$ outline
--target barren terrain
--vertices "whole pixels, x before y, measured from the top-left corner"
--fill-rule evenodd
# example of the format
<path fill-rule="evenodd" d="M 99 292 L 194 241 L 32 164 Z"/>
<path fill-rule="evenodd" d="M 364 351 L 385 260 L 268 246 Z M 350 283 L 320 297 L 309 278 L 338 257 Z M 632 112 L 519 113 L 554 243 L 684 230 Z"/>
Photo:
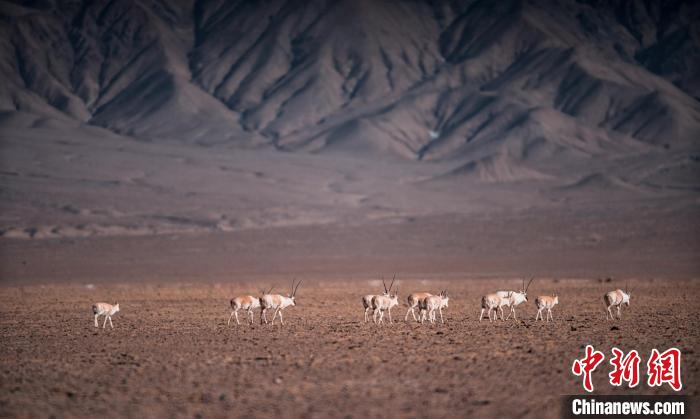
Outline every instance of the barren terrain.
<path fill-rule="evenodd" d="M 700 298 L 700 59 L 700 2 L 674 2 L 498 1 L 148 1 L 0 2 L 0 191 L 0 417 L 171 416 L 439 417 L 456 416 L 557 417 L 562 395 L 583 392 L 568 368 L 587 343 L 607 352 L 613 345 L 647 355 L 650 349 L 677 346 L 683 351 L 683 394 L 697 395 L 698 302 Z M 452 296 L 445 325 L 429 326 L 403 322 L 403 306 L 393 312 L 397 323 L 380 327 L 362 323 L 361 295 L 380 291 L 379 276 L 399 275 L 402 302 L 409 291 L 449 289 Z M 481 294 L 512 286 L 531 274 L 537 277 L 531 293 L 561 293 L 553 324 L 535 324 L 532 300 L 521 311 L 522 323 L 477 323 Z M 229 298 L 273 284 L 283 291 L 293 278 L 304 279 L 297 306 L 286 310 L 287 326 L 226 326 Z M 632 306 L 618 323 L 604 321 L 601 295 L 631 280 Z M 99 300 L 122 304 L 113 331 L 93 328 L 90 305 Z M 622 392 L 608 386 L 604 367 L 595 374 L 599 394 Z M 640 386 L 630 393 L 669 392 Z"/>
<path fill-rule="evenodd" d="M 622 321 L 605 321 L 601 295 L 607 290 L 622 285 L 618 280 L 608 284 L 595 279 L 534 281 L 530 295 L 559 291 L 561 304 L 554 309 L 554 323 L 535 323 L 532 300 L 519 310 L 520 322 L 477 322 L 480 294 L 500 288 L 518 286 L 519 280 L 400 280 L 401 300 L 409 291 L 449 289 L 451 297 L 445 324 L 430 326 L 404 321 L 405 305 L 393 310 L 395 324 L 382 326 L 363 323 L 360 295 L 380 290 L 380 281 L 363 277 L 325 281 L 307 279 L 300 288 L 297 306 L 285 310 L 285 325 L 263 326 L 256 324 L 226 327 L 228 298 L 239 293 L 257 293 L 257 284 L 231 281 L 216 283 L 131 283 L 6 286 L 0 288 L 0 332 L 4 338 L 0 350 L 0 415 L 5 416 L 125 416 L 216 417 L 247 414 L 254 416 L 361 417 L 397 416 L 414 417 L 478 416 L 527 417 L 558 417 L 561 395 L 582 393 L 580 381 L 569 372 L 572 361 L 583 356 L 583 345 L 591 344 L 608 355 L 611 347 L 639 350 L 645 363 L 650 349 L 676 346 L 682 350 L 683 394 L 698 395 L 698 298 L 700 287 L 697 281 L 631 280 L 632 306 L 624 311 Z M 614 389 L 607 383 L 608 361 L 594 372 L 595 394 L 671 394 L 668 386 L 652 390 L 644 384 L 633 390 Z M 96 300 L 118 301 L 123 310 L 114 317 L 115 329 L 94 329 L 90 306 Z M 286 280 L 263 281 L 285 289 Z"/>

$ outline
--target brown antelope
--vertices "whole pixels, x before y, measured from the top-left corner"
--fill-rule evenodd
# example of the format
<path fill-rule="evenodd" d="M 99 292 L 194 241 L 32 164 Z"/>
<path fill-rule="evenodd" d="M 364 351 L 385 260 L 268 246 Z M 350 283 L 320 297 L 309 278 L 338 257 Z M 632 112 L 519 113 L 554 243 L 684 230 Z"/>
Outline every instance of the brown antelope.
<path fill-rule="evenodd" d="M 394 306 L 398 306 L 398 284 L 397 289 L 393 295 L 386 296 L 380 295 L 375 296 L 372 298 L 373 318 L 375 324 L 383 324 L 384 311 L 388 312 L 389 319 L 390 323 L 394 323 L 391 316 L 391 310 Z"/>
<path fill-rule="evenodd" d="M 236 323 L 240 326 L 239 318 L 237 312 L 240 308 L 247 312 L 249 323 L 253 325 L 254 319 L 254 311 L 256 308 L 260 308 L 260 298 L 249 295 L 242 295 L 234 298 L 230 300 L 230 304 L 232 311 L 227 324 L 230 325 L 231 319 L 235 316 Z M 261 289 L 260 291 L 261 295 L 269 294 L 272 290 L 272 288 L 267 292 Z"/>
<path fill-rule="evenodd" d="M 419 304 L 419 314 L 421 325 L 427 316 L 430 322 L 434 324 L 436 320 L 435 310 L 439 312 L 441 319 L 441 323 L 444 323 L 442 308 L 448 308 L 449 298 L 446 290 L 442 290 L 438 296 L 433 295 L 422 300 Z"/>
<path fill-rule="evenodd" d="M 536 305 L 538 309 L 535 321 L 540 317 L 544 322 L 544 316 L 542 316 L 542 311 L 546 309 L 547 311 L 547 321 L 548 323 L 551 317 L 552 322 L 553 318 L 551 311 L 553 307 L 559 303 L 558 297 L 557 293 L 552 296 L 538 296 L 535 300 Z"/>
<path fill-rule="evenodd" d="M 488 310 L 488 316 L 490 321 L 494 321 L 491 315 L 491 312 L 494 311 L 496 321 L 498 318 L 498 311 L 503 303 L 504 298 L 502 298 L 495 293 L 483 296 L 481 300 L 481 307 L 482 307 L 479 320 L 480 322 L 483 318 L 484 310 Z M 511 296 L 510 292 L 507 298 Z"/>
<path fill-rule="evenodd" d="M 275 309 L 271 323 L 274 324 L 275 317 L 279 314 L 281 324 L 284 325 L 283 321 L 282 310 L 287 307 L 292 306 L 296 306 L 295 296 L 301 281 L 295 285 L 294 279 L 292 283 L 291 293 L 287 297 L 277 294 L 269 294 L 267 293 L 260 297 L 260 305 L 262 309 L 261 314 L 261 325 L 264 321 L 267 325 L 266 311 L 269 309 Z"/>
<path fill-rule="evenodd" d="M 98 317 L 103 314 L 105 318 L 103 325 L 103 329 L 105 328 L 108 320 L 112 329 L 113 327 L 111 316 L 119 312 L 120 308 L 118 302 L 113 305 L 106 303 L 101 302 L 93 304 L 92 309 L 94 315 L 94 319 L 95 327 L 99 327 L 98 322 Z"/>
<path fill-rule="evenodd" d="M 628 287 L 626 286 L 624 291 L 619 289 L 609 292 L 604 295 L 604 301 L 606 305 L 606 319 L 610 318 L 614 320 L 614 317 L 611 311 L 611 307 L 616 307 L 618 319 L 622 318 L 621 317 L 621 309 L 622 303 L 629 307 L 631 294 L 628 290 Z"/>
<path fill-rule="evenodd" d="M 414 309 L 419 306 L 420 302 L 426 298 L 432 296 L 432 293 L 422 292 L 416 293 L 410 294 L 407 298 L 408 305 L 409 307 L 405 317 L 405 321 L 409 320 L 408 319 L 408 315 L 412 313 L 414 320 L 419 321 L 415 314 Z M 420 310 L 419 313 L 420 316 Z"/>
<path fill-rule="evenodd" d="M 362 301 L 364 309 L 364 318 L 365 322 L 368 322 L 369 311 L 372 310 L 372 299 L 376 295 L 373 294 L 369 295 L 365 295 L 362 297 Z M 382 279 L 384 290 L 383 296 L 389 296 L 392 287 L 396 276 L 395 274 L 393 278 L 389 288 L 387 289 L 386 285 L 383 278 Z"/>
<path fill-rule="evenodd" d="M 502 307 L 505 306 L 510 308 L 510 312 L 508 316 L 505 320 L 509 319 L 511 315 L 513 316 L 515 321 L 517 321 L 517 317 L 515 313 L 515 307 L 523 303 L 528 301 L 527 296 L 527 292 L 531 283 L 534 279 L 532 276 L 526 286 L 523 278 L 520 291 L 499 291 L 496 293 L 499 297 L 504 298 L 507 303 L 502 304 L 499 308 L 501 312 L 501 317 L 503 320 L 503 312 Z"/>

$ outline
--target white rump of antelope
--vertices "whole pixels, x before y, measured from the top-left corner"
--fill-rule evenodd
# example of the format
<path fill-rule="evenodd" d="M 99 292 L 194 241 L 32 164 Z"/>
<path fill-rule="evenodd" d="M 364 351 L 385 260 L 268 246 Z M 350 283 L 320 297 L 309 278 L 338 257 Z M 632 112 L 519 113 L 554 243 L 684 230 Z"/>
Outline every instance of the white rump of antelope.
<path fill-rule="evenodd" d="M 539 296 L 534 300 L 538 310 L 535 320 L 536 322 L 540 317 L 544 322 L 544 317 L 541 311 L 546 310 L 547 323 L 551 319 L 553 322 L 553 317 L 551 311 L 553 307 L 559 303 L 558 296 L 559 295 L 555 294 L 551 296 Z"/>
<path fill-rule="evenodd" d="M 109 319 L 110 326 L 113 328 L 112 319 L 112 315 L 116 314 L 120 309 L 119 304 L 115 303 L 114 305 L 106 303 L 101 302 L 93 304 L 92 309 L 94 316 L 94 323 L 95 327 L 99 327 L 98 322 L 98 317 L 103 314 L 105 317 L 103 324 L 103 330 L 106 326 L 106 324 Z"/>
<path fill-rule="evenodd" d="M 423 323 L 427 315 L 429 321 L 434 324 L 436 321 L 436 316 L 435 311 L 439 311 L 441 323 L 444 323 L 442 309 L 448 307 L 449 297 L 446 290 L 442 290 L 438 295 L 432 295 L 419 301 L 419 315 L 421 324 Z"/>
<path fill-rule="evenodd" d="M 253 324 L 254 320 L 254 310 L 261 307 L 260 298 L 249 295 L 242 295 L 234 298 L 230 300 L 230 305 L 232 310 L 227 325 L 230 325 L 232 319 L 234 316 L 237 324 L 240 325 L 238 314 L 238 310 L 241 309 L 245 310 L 248 316 L 249 324 Z M 268 294 L 274 289 L 270 287 L 270 290 L 266 292 L 261 289 L 260 292 L 261 296 Z"/>
<path fill-rule="evenodd" d="M 372 301 L 376 294 L 369 294 L 362 297 L 362 301 L 364 309 L 364 322 L 368 322 L 369 317 L 369 313 L 373 310 Z M 391 289 L 393 285 L 396 276 L 395 274 L 388 289 L 387 288 L 384 280 L 382 277 L 383 288 L 384 286 L 384 292 L 380 295 L 388 297 L 390 294 Z"/>
<path fill-rule="evenodd" d="M 617 308 L 617 316 L 619 320 L 621 317 L 621 307 L 623 303 L 629 307 L 631 294 L 628 289 L 628 286 L 626 286 L 624 291 L 620 289 L 615 290 L 609 292 L 604 295 L 604 300 L 606 307 L 606 320 L 607 318 L 615 320 L 611 310 L 612 306 Z"/>
<path fill-rule="evenodd" d="M 524 278 L 522 281 L 521 287 L 519 291 L 499 291 L 496 293 L 501 299 L 501 301 L 498 308 L 500 312 L 502 320 L 508 320 L 512 315 L 515 321 L 517 321 L 517 315 L 516 317 L 515 307 L 523 303 L 528 301 L 527 296 L 527 292 L 531 283 L 532 283 L 535 277 L 531 277 L 526 287 Z M 503 308 L 504 306 L 510 308 L 509 316 L 504 319 Z"/>
<path fill-rule="evenodd" d="M 279 314 L 281 324 L 284 325 L 282 311 L 287 307 L 292 306 L 296 306 L 295 296 L 299 286 L 302 282 L 301 280 L 295 285 L 295 280 L 293 280 L 290 294 L 286 297 L 278 294 L 271 294 L 267 293 L 260 297 L 260 305 L 262 309 L 260 322 L 268 325 L 268 321 L 266 317 L 266 313 L 268 309 L 275 309 L 271 323 L 274 324 L 275 317 Z"/>

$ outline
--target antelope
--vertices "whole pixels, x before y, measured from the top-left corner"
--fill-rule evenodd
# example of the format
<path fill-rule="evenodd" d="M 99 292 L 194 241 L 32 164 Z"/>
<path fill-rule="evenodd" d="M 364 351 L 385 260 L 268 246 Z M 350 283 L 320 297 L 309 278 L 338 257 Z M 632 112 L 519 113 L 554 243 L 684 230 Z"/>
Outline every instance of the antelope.
<path fill-rule="evenodd" d="M 496 321 L 498 318 L 498 314 L 500 311 L 500 316 L 502 321 L 505 321 L 503 310 L 503 307 L 511 307 L 512 303 L 515 303 L 511 300 L 512 296 L 512 292 L 507 292 L 506 296 L 502 297 L 501 298 L 498 304 L 496 315 Z"/>
<path fill-rule="evenodd" d="M 410 294 L 407 298 L 409 308 L 407 312 L 405 318 L 407 322 L 409 313 L 412 314 L 415 321 L 419 321 L 415 314 L 414 309 L 419 306 L 419 303 L 426 298 L 427 298 L 433 295 L 430 293 L 424 292 L 416 293 Z M 420 316 L 420 310 L 419 313 Z"/>
<path fill-rule="evenodd" d="M 394 323 L 391 316 L 391 310 L 394 306 L 398 306 L 398 285 L 394 294 L 387 296 L 381 295 L 377 295 L 372 298 L 373 318 L 375 324 L 382 324 L 383 322 L 384 312 L 387 311 L 388 313 L 390 323 Z"/>
<path fill-rule="evenodd" d="M 275 309 L 271 323 L 273 324 L 278 313 L 279 315 L 281 324 L 284 325 L 283 321 L 282 310 L 289 306 L 296 306 L 295 297 L 298 288 L 302 281 L 301 280 L 295 285 L 295 279 L 292 283 L 291 293 L 287 297 L 277 294 L 272 294 L 266 293 L 259 299 L 262 310 L 260 323 L 262 324 L 264 319 L 265 324 L 269 324 L 266 315 L 266 311 L 269 309 Z"/>
<path fill-rule="evenodd" d="M 107 320 L 109 320 L 110 325 L 113 329 L 113 326 L 111 316 L 117 313 L 120 309 L 118 302 L 113 305 L 106 303 L 101 302 L 93 304 L 92 309 L 94 316 L 95 327 L 99 328 L 98 321 L 98 317 L 104 314 L 105 318 L 103 325 L 103 330 L 106 326 Z"/>
<path fill-rule="evenodd" d="M 240 324 L 237 312 L 240 308 L 246 311 L 248 315 L 249 323 L 253 325 L 254 319 L 254 311 L 256 308 L 260 308 L 260 298 L 249 295 L 242 295 L 234 298 L 230 300 L 230 304 L 232 311 L 227 323 L 230 327 L 231 319 L 235 316 L 236 324 L 240 326 Z M 262 289 L 260 291 L 261 295 L 269 294 L 273 288 L 266 292 Z"/>
<path fill-rule="evenodd" d="M 369 317 L 368 314 L 371 309 L 372 311 L 372 300 L 375 295 L 371 294 L 369 295 L 365 295 L 362 297 L 362 301 L 364 309 L 364 322 L 368 322 Z M 383 278 L 382 279 L 384 290 L 383 296 L 389 296 L 392 287 L 395 279 L 395 274 L 393 278 L 389 288 L 387 289 L 386 285 Z"/>
<path fill-rule="evenodd" d="M 626 286 L 624 291 L 620 289 L 606 293 L 604 296 L 604 301 L 606 305 L 606 319 L 610 318 L 614 320 L 614 317 L 611 311 L 611 307 L 616 307 L 617 311 L 618 319 L 621 318 L 621 305 L 626 304 L 629 308 L 631 294 L 628 290 L 628 287 Z"/>
<path fill-rule="evenodd" d="M 481 300 L 481 307 L 482 307 L 479 320 L 480 322 L 483 318 L 484 310 L 488 310 L 488 316 L 490 321 L 493 321 L 491 314 L 492 310 L 496 311 L 495 312 L 495 319 L 498 320 L 498 310 L 503 303 L 504 298 L 501 297 L 495 293 L 483 296 Z M 510 298 L 512 294 L 510 291 L 506 298 Z"/>
<path fill-rule="evenodd" d="M 535 321 L 540 317 L 544 322 L 544 317 L 542 316 L 542 312 L 545 308 L 547 311 L 547 323 L 551 318 L 553 322 L 553 317 L 551 311 L 552 308 L 559 303 L 558 295 L 554 294 L 553 296 L 538 296 L 535 300 L 536 305 L 538 309 Z"/>
<path fill-rule="evenodd" d="M 441 323 L 444 323 L 442 311 L 442 308 L 448 308 L 449 298 L 446 290 L 442 290 L 438 296 L 431 296 L 424 299 L 418 304 L 420 309 L 419 314 L 421 325 L 425 319 L 426 313 L 430 322 L 434 324 L 436 320 L 435 310 L 438 310 L 441 318 Z"/>
<path fill-rule="evenodd" d="M 503 312 L 502 307 L 505 306 L 511 308 L 508 316 L 505 320 L 509 319 L 511 315 L 513 316 L 515 321 L 517 321 L 517 317 L 515 311 L 515 307 L 523 303 L 528 301 L 527 296 L 527 292 L 531 283 L 533 282 L 534 278 L 533 276 L 525 286 L 525 280 L 523 279 L 520 291 L 498 291 L 496 294 L 500 297 L 506 299 L 507 304 L 503 304 L 498 308 L 501 312 L 501 318 L 503 321 Z"/>

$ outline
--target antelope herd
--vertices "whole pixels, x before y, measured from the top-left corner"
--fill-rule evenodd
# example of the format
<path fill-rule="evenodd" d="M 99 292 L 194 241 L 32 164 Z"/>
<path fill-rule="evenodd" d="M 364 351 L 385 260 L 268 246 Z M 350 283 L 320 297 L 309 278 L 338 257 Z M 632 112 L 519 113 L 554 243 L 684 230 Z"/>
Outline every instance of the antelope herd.
<path fill-rule="evenodd" d="M 230 300 L 231 313 L 227 325 L 235 318 L 236 324 L 240 325 L 238 311 L 243 310 L 247 313 L 249 325 L 254 323 L 254 309 L 260 309 L 260 324 L 268 324 L 267 311 L 273 309 L 272 325 L 279 314 L 280 323 L 284 326 L 283 311 L 287 307 L 296 306 L 296 294 L 301 283 L 293 280 L 290 293 L 285 296 L 278 294 L 271 294 L 273 287 L 266 292 L 261 289 L 259 298 L 249 295 L 238 296 Z M 528 301 L 527 291 L 535 278 L 530 278 L 526 285 L 524 278 L 519 290 L 499 291 L 481 296 L 481 312 L 479 316 L 479 322 L 483 319 L 485 310 L 491 322 L 498 320 L 499 314 L 502 321 L 507 321 L 512 316 L 517 323 L 516 307 Z M 404 321 L 407 321 L 410 313 L 415 321 L 423 324 L 427 319 L 432 325 L 437 322 L 436 311 L 440 317 L 440 322 L 444 323 L 443 310 L 449 306 L 449 298 L 447 290 L 442 290 L 436 295 L 426 292 L 410 293 L 406 300 L 408 309 Z M 395 274 L 388 288 L 382 278 L 383 294 L 370 294 L 362 296 L 365 323 L 369 321 L 370 312 L 374 324 L 384 324 L 384 314 L 388 314 L 389 323 L 393 323 L 391 309 L 399 305 L 398 285 L 392 292 L 396 277 Z M 621 319 L 621 305 L 629 306 L 631 294 L 626 286 L 624 291 L 620 289 L 608 292 L 603 297 L 605 305 L 606 319 L 615 319 L 611 309 L 616 307 L 617 319 Z M 552 310 L 559 302 L 558 294 L 549 295 L 540 295 L 534 300 L 537 311 L 535 320 L 554 321 Z M 95 327 L 99 327 L 98 317 L 104 314 L 103 330 L 108 320 L 113 329 L 112 316 L 121 310 L 118 303 L 112 304 L 100 302 L 92 306 Z M 504 317 L 504 307 L 509 309 L 508 318 Z M 417 307 L 419 316 L 414 313 Z"/>

